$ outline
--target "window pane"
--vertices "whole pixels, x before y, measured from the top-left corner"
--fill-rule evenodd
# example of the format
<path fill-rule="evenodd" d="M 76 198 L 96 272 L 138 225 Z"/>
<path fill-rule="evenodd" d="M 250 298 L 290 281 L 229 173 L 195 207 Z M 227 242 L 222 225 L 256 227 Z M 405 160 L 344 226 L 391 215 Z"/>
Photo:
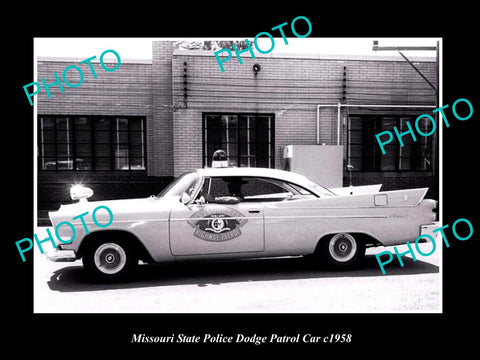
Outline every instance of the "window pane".
<path fill-rule="evenodd" d="M 240 167 L 251 167 L 255 166 L 252 161 L 252 158 L 247 156 L 241 156 L 240 159 Z"/>
<path fill-rule="evenodd" d="M 402 147 L 399 147 L 399 155 L 402 157 L 411 157 L 415 154 L 413 145 L 406 145 Z"/>
<path fill-rule="evenodd" d="M 68 118 L 64 117 L 57 117 L 56 120 L 56 127 L 57 131 L 63 131 L 61 130 L 67 131 L 71 129 Z"/>
<path fill-rule="evenodd" d="M 260 119 L 258 119 L 255 130 L 256 136 L 256 141 L 259 142 L 269 142 L 270 140 L 270 136 L 268 119 L 264 119 L 264 121 L 260 121 Z"/>
<path fill-rule="evenodd" d="M 249 143 L 248 149 L 249 151 L 248 155 L 250 156 L 254 156 L 257 155 L 257 143 L 253 142 Z M 268 144 L 258 144 L 259 146 L 266 145 L 268 151 Z"/>
<path fill-rule="evenodd" d="M 90 122 L 88 118 L 84 117 L 76 117 L 74 120 L 75 127 L 75 131 L 90 131 Z"/>
<path fill-rule="evenodd" d="M 90 144 L 77 144 L 76 149 L 76 155 L 82 157 L 87 156 L 91 156 L 92 152 L 92 149 Z"/>
<path fill-rule="evenodd" d="M 70 157 L 72 153 L 72 144 L 64 143 L 58 143 L 56 146 L 57 151 L 56 155 L 59 156 Z"/>
<path fill-rule="evenodd" d="M 431 163 L 429 159 L 425 158 L 417 158 L 415 162 L 415 166 L 417 171 L 427 171 L 431 170 Z"/>
<path fill-rule="evenodd" d="M 118 131 L 116 131 L 114 135 L 113 142 L 117 144 L 123 143 L 121 144 L 127 144 L 128 142 L 128 132 Z"/>
<path fill-rule="evenodd" d="M 263 156 L 267 159 L 263 162 L 267 167 L 274 166 L 271 162 L 271 140 L 273 137 L 271 133 L 271 125 L 273 120 L 272 116 L 260 115 L 232 114 L 214 115 L 204 114 L 204 161 L 207 166 L 211 166 L 211 158 L 214 151 L 221 149 L 227 153 L 229 164 L 235 166 L 259 166 L 258 158 Z"/>
<path fill-rule="evenodd" d="M 41 124 L 41 129 L 44 130 L 54 130 L 55 128 L 55 119 L 52 117 L 42 117 L 40 118 Z"/>
<path fill-rule="evenodd" d="M 248 124 L 250 116 L 246 115 L 239 115 L 238 118 L 238 127 L 241 129 L 248 129 Z"/>
<path fill-rule="evenodd" d="M 362 170 L 365 171 L 378 171 L 376 166 L 376 162 L 374 157 L 372 156 L 364 156 L 362 159 Z"/>
<path fill-rule="evenodd" d="M 116 122 L 116 130 L 119 131 L 128 131 L 128 119 L 126 118 L 117 118 L 115 124 Z"/>
<path fill-rule="evenodd" d="M 396 151 L 398 147 L 398 145 L 394 144 L 386 144 L 388 145 L 383 145 L 383 150 L 385 153 L 384 155 L 379 146 L 377 144 L 377 148 L 379 149 L 375 149 L 380 155 L 381 158 L 388 156 L 394 156 L 396 155 Z"/>
<path fill-rule="evenodd" d="M 393 132 L 393 128 L 397 126 L 397 122 L 396 118 L 386 117 L 382 117 L 381 120 L 381 130 L 384 131 L 389 130 Z"/>
<path fill-rule="evenodd" d="M 413 163 L 412 159 L 410 158 L 402 158 L 404 157 L 400 158 L 399 166 L 399 170 L 414 170 Z"/>
<path fill-rule="evenodd" d="M 91 157 L 77 157 L 75 163 L 76 161 L 76 170 L 91 170 L 92 168 L 92 161 Z"/>
<path fill-rule="evenodd" d="M 362 118 L 360 117 L 351 117 L 350 120 L 350 130 L 355 131 L 353 130 L 357 130 L 361 131 L 362 129 Z"/>
<path fill-rule="evenodd" d="M 108 144 L 95 144 L 95 156 L 98 157 L 110 157 L 111 155 L 111 146 Z"/>
<path fill-rule="evenodd" d="M 418 144 L 415 148 L 416 151 L 418 155 L 418 157 L 430 157 L 430 152 L 431 154 L 430 148 L 431 150 L 431 144 L 425 145 L 427 144 Z"/>
<path fill-rule="evenodd" d="M 71 143 L 72 141 L 72 136 L 71 131 L 61 130 L 57 130 L 56 138 L 56 142 L 61 143 Z"/>
<path fill-rule="evenodd" d="M 130 146 L 130 156 L 133 157 L 143 157 L 143 146 L 140 144 L 136 145 L 132 144 Z"/>
<path fill-rule="evenodd" d="M 111 168 L 111 158 L 109 157 L 104 157 L 96 156 L 95 159 L 95 169 L 100 170 L 110 170 Z"/>
<path fill-rule="evenodd" d="M 249 144 L 245 142 L 241 142 L 239 146 L 240 152 L 240 156 L 248 156 L 249 154 Z"/>
<path fill-rule="evenodd" d="M 102 144 L 109 144 L 110 142 L 110 136 L 111 136 L 110 132 L 104 131 L 95 131 L 94 137 L 95 141 L 95 143 Z"/>
<path fill-rule="evenodd" d="M 56 141 L 56 136 L 54 131 L 43 131 L 41 134 L 41 142 L 46 143 L 55 143 Z"/>
<path fill-rule="evenodd" d="M 111 121 L 109 118 L 105 118 L 104 117 L 96 119 L 95 124 L 95 130 L 98 131 L 105 131 L 110 132 L 110 125 Z"/>
<path fill-rule="evenodd" d="M 232 158 L 237 158 L 238 152 L 238 147 L 236 143 L 229 143 L 227 147 L 227 157 Z"/>
<path fill-rule="evenodd" d="M 413 138 L 409 130 L 408 124 L 413 130 L 415 125 L 414 124 L 414 120 L 410 118 L 401 118 L 399 123 L 399 127 L 398 130 L 400 134 L 405 133 L 405 135 L 401 136 L 401 139 L 404 145 L 409 144 L 415 143 L 414 142 Z M 418 139 L 418 134 L 416 134 L 414 129 L 414 136 Z"/>
<path fill-rule="evenodd" d="M 137 158 L 133 157 L 130 160 L 130 169 L 133 170 L 145 170 L 144 159 L 140 157 L 141 158 Z"/>
<path fill-rule="evenodd" d="M 72 170 L 73 168 L 73 159 L 70 157 L 57 157 L 57 166 L 59 170 Z"/>
<path fill-rule="evenodd" d="M 101 170 L 124 169 L 129 169 L 129 162 L 136 169 L 145 169 L 145 127 L 143 118 L 80 116 L 75 117 L 55 116 L 45 117 L 39 116 L 39 151 L 41 170 L 88 170 L 97 169 Z"/>
<path fill-rule="evenodd" d="M 362 159 L 360 158 L 350 158 L 350 165 L 354 166 L 352 167 L 354 168 L 350 171 L 361 171 L 362 169 Z"/>
<path fill-rule="evenodd" d="M 248 120 L 248 128 L 251 129 L 256 129 L 257 117 L 253 116 L 250 116 Z M 265 117 L 259 116 L 258 117 L 260 120 L 258 121 L 268 121 L 269 117 Z"/>
<path fill-rule="evenodd" d="M 361 157 L 362 155 L 362 145 L 350 145 L 350 156 L 353 157 Z"/>
<path fill-rule="evenodd" d="M 428 166 L 424 166 L 425 158 L 429 159 L 431 153 L 432 141 L 430 137 L 422 137 L 414 133 L 418 141 L 413 141 L 412 135 L 408 133 L 401 137 L 403 147 L 396 138 L 389 144 L 383 146 L 386 155 L 382 153 L 375 136 L 382 131 L 392 131 L 395 126 L 400 134 L 408 131 L 407 120 L 413 129 L 416 118 L 405 116 L 356 115 L 358 116 L 349 116 L 349 136 L 348 159 L 350 163 L 355 166 L 354 170 L 369 171 L 395 171 L 399 170 L 408 171 L 421 171 L 428 170 Z M 419 124 L 423 132 L 428 133 L 431 129 L 431 123 L 427 118 Z"/>
<path fill-rule="evenodd" d="M 381 170 L 384 171 L 395 171 L 396 168 L 395 163 L 395 157 L 389 157 L 385 156 L 381 158 Z"/>
<path fill-rule="evenodd" d="M 351 131 L 350 134 L 350 143 L 353 144 L 361 144 L 362 142 L 362 132 L 358 131 Z"/>
<path fill-rule="evenodd" d="M 247 129 L 239 129 L 239 142 L 242 143 L 246 143 L 250 142 L 249 135 L 249 130 Z"/>
<path fill-rule="evenodd" d="M 117 170 L 128 170 L 129 168 L 128 149 L 126 144 L 117 144 L 114 151 L 115 156 L 115 160 L 114 162 L 116 171 Z"/>
<path fill-rule="evenodd" d="M 257 143 L 255 147 L 255 154 L 258 158 L 265 157 L 265 158 L 270 157 L 270 144 L 268 143 Z"/>
<path fill-rule="evenodd" d="M 256 157 L 256 167 L 262 167 L 269 168 L 273 166 L 270 161 L 270 158 L 266 157 Z"/>
<path fill-rule="evenodd" d="M 432 131 L 433 127 L 432 121 L 428 118 L 427 117 L 423 117 L 415 124 L 417 124 L 421 131 L 421 133 L 428 134 Z M 414 124 L 412 123 L 414 122 L 410 121 L 411 124 Z"/>
<path fill-rule="evenodd" d="M 137 118 L 133 118 L 129 120 L 129 124 L 130 130 L 131 132 L 136 131 L 142 132 L 143 130 L 143 123 L 142 119 Z"/>
<path fill-rule="evenodd" d="M 91 143 L 91 131 L 75 131 L 75 141 L 77 144 L 80 143 Z"/>
<path fill-rule="evenodd" d="M 53 157 L 47 157 L 43 159 L 42 165 L 42 169 L 45 170 L 56 170 L 56 159 Z"/>

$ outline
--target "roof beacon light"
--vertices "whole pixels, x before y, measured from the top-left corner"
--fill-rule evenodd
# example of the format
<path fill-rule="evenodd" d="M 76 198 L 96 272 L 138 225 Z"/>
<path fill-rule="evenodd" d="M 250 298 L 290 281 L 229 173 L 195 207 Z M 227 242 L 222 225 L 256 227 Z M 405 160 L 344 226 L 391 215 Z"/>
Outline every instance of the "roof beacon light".
<path fill-rule="evenodd" d="M 224 168 L 228 167 L 228 161 L 227 156 L 224 150 L 218 150 L 216 151 L 215 151 L 212 157 L 212 168 Z"/>

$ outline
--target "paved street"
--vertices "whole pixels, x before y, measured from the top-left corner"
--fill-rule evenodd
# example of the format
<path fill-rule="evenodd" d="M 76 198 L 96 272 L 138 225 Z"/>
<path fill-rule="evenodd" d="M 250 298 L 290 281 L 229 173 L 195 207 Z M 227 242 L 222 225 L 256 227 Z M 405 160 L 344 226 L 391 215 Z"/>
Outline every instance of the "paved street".
<path fill-rule="evenodd" d="M 39 313 L 91 312 L 124 313 L 187 313 L 204 312 L 208 313 L 223 312 L 276 313 L 299 312 L 318 313 L 339 312 L 441 312 L 441 273 L 440 269 L 441 247 L 437 246 L 435 253 L 428 257 L 417 256 L 415 263 L 410 256 L 403 256 L 405 267 L 401 267 L 396 259 L 384 267 L 387 275 L 382 275 L 374 254 L 388 249 L 393 252 L 393 247 L 368 249 L 365 262 L 356 270 L 338 271 L 319 269 L 302 258 L 267 259 L 229 262 L 140 265 L 134 277 L 130 282 L 117 284 L 100 284 L 90 283 L 84 274 L 81 260 L 70 263 L 52 263 L 34 247 L 34 312 Z M 424 253 L 431 251 L 431 243 L 419 245 Z M 45 232 L 45 228 L 40 228 L 36 231 L 39 236 Z M 401 246 L 398 251 L 407 251 L 407 246 Z"/>

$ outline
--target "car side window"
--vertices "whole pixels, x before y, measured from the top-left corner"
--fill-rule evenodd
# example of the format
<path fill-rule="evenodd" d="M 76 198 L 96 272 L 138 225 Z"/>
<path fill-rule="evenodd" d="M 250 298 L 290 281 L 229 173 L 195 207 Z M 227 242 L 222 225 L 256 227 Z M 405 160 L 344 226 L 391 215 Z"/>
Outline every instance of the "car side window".
<path fill-rule="evenodd" d="M 207 202 L 215 202 L 215 198 L 229 196 L 229 192 L 227 184 L 222 178 L 218 178 L 212 177 L 214 178 L 206 178 L 204 182 L 202 190 L 202 194 L 205 198 Z"/>
<path fill-rule="evenodd" d="M 291 190 L 287 187 L 285 183 L 278 180 L 269 179 L 265 178 L 247 178 L 245 183 L 242 187 L 242 191 L 246 202 L 247 201 L 281 201 L 289 198 L 294 195 Z"/>
<path fill-rule="evenodd" d="M 315 195 L 310 191 L 298 185 L 292 183 L 288 183 L 288 185 L 294 189 L 300 195 L 307 196 L 309 196 L 318 197 Z"/>
<path fill-rule="evenodd" d="M 201 192 L 201 197 L 202 195 L 207 203 L 237 203 L 243 200 L 243 196 L 241 192 L 243 181 L 241 177 L 211 177 L 205 179 Z"/>
<path fill-rule="evenodd" d="M 288 199 L 298 193 L 288 184 L 281 181 L 272 179 L 255 177 L 245 177 L 234 176 L 230 177 L 216 177 L 206 178 L 201 192 L 207 203 L 224 202 L 230 198 L 235 199 L 239 202 L 253 202 L 280 201 Z"/>

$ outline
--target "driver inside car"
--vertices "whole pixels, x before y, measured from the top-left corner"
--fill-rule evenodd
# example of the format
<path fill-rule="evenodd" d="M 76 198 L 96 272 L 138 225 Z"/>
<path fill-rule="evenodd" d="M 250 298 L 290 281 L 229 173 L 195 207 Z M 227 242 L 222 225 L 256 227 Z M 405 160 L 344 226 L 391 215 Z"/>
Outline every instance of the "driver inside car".
<path fill-rule="evenodd" d="M 243 184 L 247 184 L 248 182 L 243 180 L 242 178 L 233 178 L 226 181 L 229 192 L 229 196 L 238 198 L 240 201 L 244 201 L 244 197 L 241 191 L 241 188 Z"/>

